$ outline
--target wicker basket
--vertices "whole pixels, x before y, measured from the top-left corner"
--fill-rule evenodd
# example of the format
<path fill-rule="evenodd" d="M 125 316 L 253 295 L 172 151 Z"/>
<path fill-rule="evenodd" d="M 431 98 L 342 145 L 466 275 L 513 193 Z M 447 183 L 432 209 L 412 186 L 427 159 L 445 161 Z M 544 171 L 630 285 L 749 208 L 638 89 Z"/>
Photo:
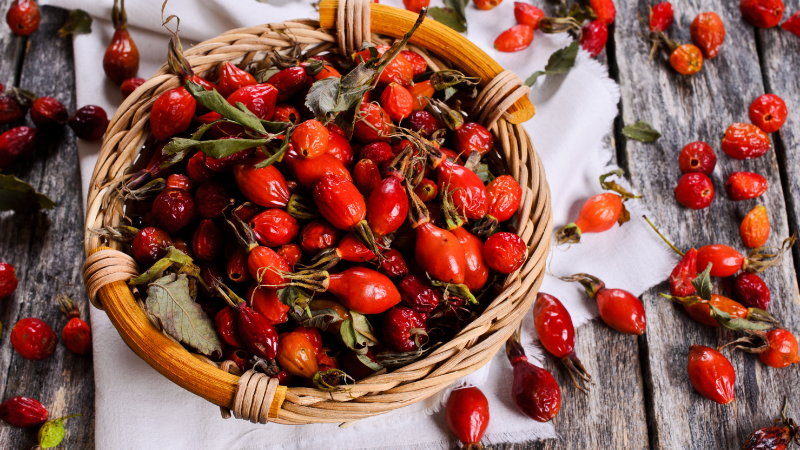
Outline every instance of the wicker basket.
<path fill-rule="evenodd" d="M 426 398 L 487 363 L 518 326 L 540 288 L 552 232 L 550 195 L 542 164 L 521 124 L 532 117 L 535 111 L 527 97 L 528 90 L 515 74 L 504 70 L 487 55 L 456 32 L 431 20 L 425 20 L 408 46 L 424 56 L 433 70 L 454 66 L 466 74 L 483 78 L 473 117 L 488 127 L 497 140 L 499 152 L 510 172 L 524 189 L 516 227 L 528 247 L 528 259 L 520 270 L 508 276 L 501 294 L 451 341 L 439 346 L 425 358 L 388 373 L 383 370 L 351 386 L 346 392 L 326 392 L 311 388 L 286 388 L 262 374 L 251 371 L 241 375 L 233 364 L 224 363 L 220 366 L 199 355 L 194 355 L 152 325 L 125 282 L 139 273 L 137 265 L 115 241 L 107 242 L 87 230 L 121 224 L 123 202 L 117 191 L 148 136 L 150 108 L 159 94 L 180 84 L 179 78 L 165 66 L 124 101 L 111 121 L 91 181 L 87 204 L 85 281 L 92 304 L 104 310 L 128 346 L 156 370 L 175 383 L 221 407 L 225 417 L 231 408 L 234 416 L 256 422 L 294 424 L 353 421 L 409 405 Z M 185 52 L 197 74 L 212 73 L 222 61 L 241 62 L 240 68 L 264 59 L 267 52 L 289 50 L 293 44 L 286 36 L 292 36 L 308 54 L 337 50 L 349 55 L 362 41 L 385 42 L 399 38 L 414 24 L 416 14 L 364 0 L 323 0 L 320 6 L 320 21 L 302 20 L 232 30 Z"/>

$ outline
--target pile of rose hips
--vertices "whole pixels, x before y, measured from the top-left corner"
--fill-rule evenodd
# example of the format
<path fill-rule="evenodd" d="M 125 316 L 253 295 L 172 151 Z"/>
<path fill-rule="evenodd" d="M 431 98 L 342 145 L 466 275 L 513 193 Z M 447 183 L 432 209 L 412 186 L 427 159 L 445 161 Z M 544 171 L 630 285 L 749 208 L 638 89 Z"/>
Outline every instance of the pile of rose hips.
<path fill-rule="evenodd" d="M 153 104 L 150 118 L 152 158 L 127 180 L 127 215 L 135 229 L 127 228 L 131 254 L 143 269 L 163 272 L 157 264 L 176 249 L 198 263 L 196 300 L 212 320 L 224 345 L 223 353 L 207 356 L 233 360 L 244 370 L 254 367 L 280 379 L 283 385 L 310 385 L 330 389 L 348 379 L 361 379 L 384 367 L 391 369 L 423 356 L 432 347 L 451 338 L 490 303 L 492 284 L 523 266 L 528 248 L 512 226 L 523 192 L 511 175 L 492 176 L 482 159 L 496 158 L 494 137 L 480 124 L 470 121 L 460 108 L 472 100 L 475 86 L 457 71 L 430 72 L 421 54 L 381 45 L 347 57 L 332 53 L 307 57 L 296 53 L 252 74 L 227 61 L 219 66 L 216 80 L 202 79 L 180 62 L 179 43 L 172 46 L 171 62 L 186 84 L 162 93 Z M 333 82 L 346 85 L 349 73 L 381 64 L 382 71 L 360 89 L 352 114 L 315 115 L 314 92 Z M 251 119 L 275 132 L 258 133 Z M 193 139 L 186 151 L 172 150 Z M 493 162 L 491 171 L 508 170 Z"/>

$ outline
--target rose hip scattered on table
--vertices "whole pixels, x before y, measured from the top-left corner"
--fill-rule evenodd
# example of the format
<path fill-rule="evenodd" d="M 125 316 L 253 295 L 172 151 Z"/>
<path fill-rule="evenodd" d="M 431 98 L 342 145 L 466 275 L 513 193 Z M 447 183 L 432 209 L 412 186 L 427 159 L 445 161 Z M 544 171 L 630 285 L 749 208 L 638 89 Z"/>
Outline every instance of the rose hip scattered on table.
<path fill-rule="evenodd" d="M 733 367 L 728 359 L 719 352 L 711 348 L 699 345 L 694 345 L 689 348 L 688 363 L 688 378 L 694 388 L 703 396 L 723 405 L 734 401 L 735 393 L 734 389 L 736 377 Z"/>
<path fill-rule="evenodd" d="M 483 450 L 483 446 L 480 442 L 489 423 L 490 417 L 489 405 L 486 396 L 476 387 L 460 387 L 451 392 L 447 402 L 445 414 L 448 427 L 453 434 L 463 443 L 462 450 Z"/>
<path fill-rule="evenodd" d="M 782 409 L 780 422 L 776 420 L 774 425 L 759 429 L 752 432 L 748 437 L 742 446 L 742 450 L 784 450 L 790 447 L 792 443 L 800 443 L 800 431 L 792 418 L 787 418 L 788 397 Z"/>
<path fill-rule="evenodd" d="M 124 5 L 124 0 L 115 0 L 112 12 L 112 20 L 115 31 L 104 55 L 103 62 L 103 68 L 106 75 L 110 80 L 117 84 L 121 84 L 126 80 L 135 77 L 138 71 L 139 65 L 139 55 L 138 50 L 127 28 L 127 16 Z"/>

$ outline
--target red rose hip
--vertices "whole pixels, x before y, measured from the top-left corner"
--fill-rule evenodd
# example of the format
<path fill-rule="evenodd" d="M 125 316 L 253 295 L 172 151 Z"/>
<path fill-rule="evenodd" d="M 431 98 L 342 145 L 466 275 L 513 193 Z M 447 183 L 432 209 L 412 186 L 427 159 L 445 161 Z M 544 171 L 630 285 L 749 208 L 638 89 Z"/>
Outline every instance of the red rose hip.
<path fill-rule="evenodd" d="M 109 123 L 107 115 L 104 109 L 98 106 L 92 105 L 86 105 L 75 112 L 72 117 L 68 120 L 68 124 L 78 138 L 88 141 L 96 141 L 102 138 Z"/>
<path fill-rule="evenodd" d="M 697 210 L 706 208 L 712 203 L 714 196 L 714 188 L 710 179 L 704 173 L 688 173 L 683 175 L 674 191 L 676 199 L 680 204 L 688 208 Z"/>
<path fill-rule="evenodd" d="M 736 172 L 729 175 L 726 185 L 726 191 L 729 197 L 735 201 L 746 200 L 756 198 L 764 194 L 768 188 L 767 180 L 761 175 L 749 172 Z"/>
<path fill-rule="evenodd" d="M 491 268 L 503 274 L 509 274 L 519 269 L 524 264 L 527 252 L 527 247 L 524 242 L 518 235 L 507 232 L 499 232 L 489 237 L 485 243 L 484 248 L 484 257 L 487 265 Z"/>
<path fill-rule="evenodd" d="M 679 156 L 679 168 L 684 174 L 698 172 L 709 176 L 713 171 L 715 167 L 717 159 L 713 149 L 706 142 L 697 141 L 684 146 Z"/>
<path fill-rule="evenodd" d="M 735 395 L 734 385 L 736 377 L 734 369 L 726 357 L 719 352 L 711 348 L 694 344 L 689 350 L 688 363 L 688 377 L 693 387 L 702 395 L 720 404 L 727 404 L 734 401 Z"/>
<path fill-rule="evenodd" d="M 488 425 L 490 418 L 489 405 L 486 396 L 476 387 L 464 387 L 451 391 L 446 408 L 446 419 L 448 427 L 453 434 L 464 444 L 462 448 L 467 449 L 478 450 L 483 448 L 480 442 Z"/>
<path fill-rule="evenodd" d="M 56 335 L 52 328 L 46 323 L 40 319 L 36 318 L 26 318 L 21 320 L 13 327 L 10 340 L 13 347 L 20 355 L 26 359 L 33 360 L 44 360 L 55 352 L 57 339 Z"/>
<path fill-rule="evenodd" d="M 9 296 L 15 291 L 18 285 L 18 281 L 16 277 L 15 270 L 11 264 L 3 262 L 4 263 L 0 263 L 0 300 Z"/>
<path fill-rule="evenodd" d="M 780 21 L 783 15 L 785 7 L 782 0 L 741 0 L 740 5 L 740 10 L 745 20 L 749 23 L 759 28 L 770 28 L 776 26 Z"/>
<path fill-rule="evenodd" d="M 755 99 L 751 104 L 749 108 L 749 117 L 752 123 L 759 127 L 766 133 L 773 133 L 782 127 L 786 120 L 788 115 L 788 110 L 784 101 L 776 95 L 772 94 L 764 94 Z"/>
<path fill-rule="evenodd" d="M 42 403 L 34 399 L 18 396 L 7 400 L 0 405 L 0 419 L 13 426 L 21 428 L 29 428 L 42 425 L 49 419 L 49 413 Z"/>
<path fill-rule="evenodd" d="M 726 131 L 721 143 L 722 150 L 730 157 L 740 160 L 757 158 L 764 155 L 771 147 L 770 141 L 768 135 L 760 128 L 752 124 L 738 123 L 733 123 Z"/>

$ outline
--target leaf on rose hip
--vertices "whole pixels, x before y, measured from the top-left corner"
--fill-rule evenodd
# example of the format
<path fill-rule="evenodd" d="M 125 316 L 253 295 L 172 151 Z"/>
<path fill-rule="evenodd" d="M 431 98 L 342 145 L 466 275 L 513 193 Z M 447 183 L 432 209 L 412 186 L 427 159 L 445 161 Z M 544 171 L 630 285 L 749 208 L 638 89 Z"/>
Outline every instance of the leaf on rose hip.
<path fill-rule="evenodd" d="M 184 274 L 171 274 L 156 280 L 150 283 L 147 290 L 147 297 L 145 305 L 148 312 L 159 319 L 164 332 L 176 339 L 192 347 L 201 353 L 208 356 L 222 353 L 222 345 L 213 322 L 205 313 L 200 305 L 195 302 L 191 294 L 188 277 Z"/>
<path fill-rule="evenodd" d="M 184 151 L 191 148 L 201 151 L 210 157 L 218 159 L 226 157 L 238 152 L 263 145 L 267 143 L 267 139 L 224 139 L 205 141 L 200 141 L 184 138 L 174 138 L 163 149 L 164 154 L 169 155 Z"/>
<path fill-rule="evenodd" d="M 85 11 L 81 9 L 72 10 L 67 20 L 59 31 L 59 36 L 64 37 L 70 35 L 89 34 L 91 33 L 92 17 Z"/>
<path fill-rule="evenodd" d="M 701 273 L 692 281 L 692 285 L 696 288 L 697 296 L 704 300 L 711 300 L 713 285 L 710 280 L 710 272 L 713 264 L 709 263 L 705 270 Z"/>
<path fill-rule="evenodd" d="M 575 63 L 578 52 L 579 45 L 579 41 L 575 40 L 568 46 L 554 52 L 549 58 L 544 70 L 533 73 L 524 83 L 528 86 L 533 86 L 540 75 L 549 75 L 564 74 L 568 73 Z"/>
<path fill-rule="evenodd" d="M 176 269 L 176 272 L 194 276 L 199 273 L 199 268 L 193 262 L 192 258 L 174 247 L 168 247 L 166 255 L 155 263 L 143 273 L 137 277 L 132 279 L 128 282 L 131 286 L 147 284 L 156 279 L 161 278 L 166 270 L 172 268 Z"/>
<path fill-rule="evenodd" d="M 57 204 L 43 194 L 36 192 L 31 185 L 12 175 L 6 175 L 0 174 L 0 211 L 5 211 L 26 212 L 39 209 L 53 209 Z"/>
<path fill-rule="evenodd" d="M 194 97 L 198 104 L 218 113 L 222 116 L 250 129 L 262 134 L 267 134 L 260 121 L 260 119 L 251 113 L 247 113 L 229 104 L 225 98 L 215 90 L 208 91 L 201 85 L 189 80 L 184 84 L 188 92 Z"/>
<path fill-rule="evenodd" d="M 335 107 L 341 81 L 340 78 L 330 77 L 317 81 L 313 83 L 307 95 L 305 104 L 314 114 L 318 121 L 324 122 L 328 120 L 328 113 L 332 111 Z"/>
<path fill-rule="evenodd" d="M 603 174 L 599 178 L 601 188 L 615 192 L 621 196 L 624 201 L 630 199 L 641 198 L 641 196 L 633 194 L 628 191 L 623 187 L 614 181 L 605 181 L 612 176 L 617 176 L 618 178 L 622 178 L 624 174 L 624 170 L 620 169 L 619 169 Z"/>
<path fill-rule="evenodd" d="M 340 326 L 340 336 L 344 344 L 351 349 L 356 350 L 375 345 L 379 342 L 374 335 L 374 331 L 367 319 L 366 316 L 351 310 L 351 319 L 344 320 Z"/>
<path fill-rule="evenodd" d="M 661 133 L 645 121 L 640 120 L 634 124 L 627 126 L 622 129 L 622 133 L 627 137 L 642 142 L 649 143 L 654 142 L 661 137 Z"/>
<path fill-rule="evenodd" d="M 308 304 L 311 300 L 312 296 L 302 289 L 296 286 L 288 286 L 277 291 L 277 296 L 281 302 L 290 307 L 289 314 L 293 317 L 297 317 L 304 320 L 312 316 L 312 313 Z"/>
<path fill-rule="evenodd" d="M 383 369 L 383 366 L 369 358 L 369 356 L 365 354 L 359 353 L 356 350 L 356 355 L 359 361 L 366 366 L 372 370 L 377 371 Z"/>
<path fill-rule="evenodd" d="M 734 318 L 728 313 L 721 310 L 713 305 L 709 304 L 710 310 L 712 316 L 722 328 L 734 331 L 755 331 L 766 330 L 774 327 L 779 324 L 777 322 L 771 315 L 767 314 L 772 320 L 761 320 L 757 321 L 740 318 Z"/>
<path fill-rule="evenodd" d="M 460 33 L 463 33 L 467 31 L 467 26 L 466 19 L 461 16 L 454 10 L 449 8 L 431 7 L 427 13 L 436 21 Z"/>

